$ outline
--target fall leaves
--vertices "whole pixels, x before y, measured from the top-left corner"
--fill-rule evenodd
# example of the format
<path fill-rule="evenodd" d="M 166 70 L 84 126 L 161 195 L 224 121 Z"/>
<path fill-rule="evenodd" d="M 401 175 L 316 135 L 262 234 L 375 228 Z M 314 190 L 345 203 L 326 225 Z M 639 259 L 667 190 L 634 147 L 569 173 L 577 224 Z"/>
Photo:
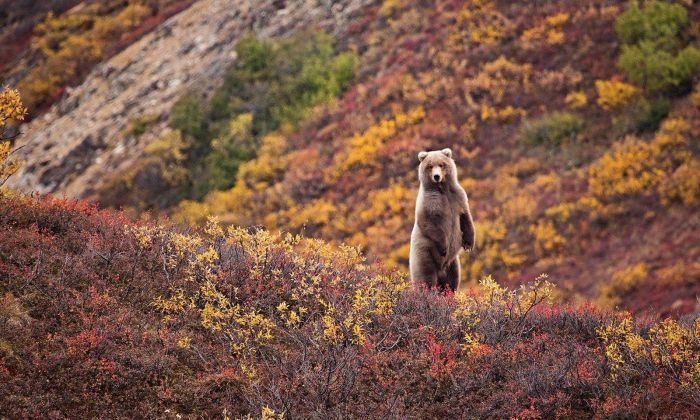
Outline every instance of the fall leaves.
<path fill-rule="evenodd" d="M 9 125 L 23 120 L 28 110 L 23 105 L 18 91 L 5 87 L 0 94 L 0 188 L 7 180 L 7 179 L 17 171 L 21 162 L 20 161 L 11 159 L 13 151 L 11 142 L 7 139 L 6 130 Z"/>

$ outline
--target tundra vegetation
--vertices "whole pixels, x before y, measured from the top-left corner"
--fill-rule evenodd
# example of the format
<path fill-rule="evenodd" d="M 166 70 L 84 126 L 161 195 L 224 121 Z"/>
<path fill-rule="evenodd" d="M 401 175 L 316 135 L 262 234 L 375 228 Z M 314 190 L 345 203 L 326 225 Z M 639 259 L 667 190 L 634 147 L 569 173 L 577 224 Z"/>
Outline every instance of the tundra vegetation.
<path fill-rule="evenodd" d="M 681 2 L 589 3 L 553 2 L 537 13 L 522 4 L 506 6 L 488 0 L 466 5 L 448 0 L 437 3 L 433 14 L 417 3 L 387 0 L 347 34 L 347 43 L 357 54 L 357 76 L 340 99 L 317 107 L 292 130 L 276 129 L 260 140 L 254 157 L 237 166 L 232 187 L 211 189 L 201 200 L 186 200 L 167 210 L 177 222 L 202 225 L 212 213 L 228 224 L 263 226 L 358 246 L 373 260 L 404 269 L 408 262 L 408 242 L 417 187 L 415 152 L 452 146 L 471 200 L 479 238 L 474 255 L 462 260 L 465 282 L 474 284 L 489 273 L 514 286 L 541 272 L 549 272 L 568 301 L 599 297 L 602 306 L 619 305 L 635 312 L 650 309 L 640 302 L 653 300 L 654 312 L 682 314 L 696 311 L 698 236 L 696 225 L 700 195 L 698 144 L 692 140 L 700 131 L 700 89 L 696 83 L 698 26 L 691 24 L 698 11 Z M 607 289 L 604 285 L 622 272 L 643 263 L 648 268 L 632 289 Z M 670 271 L 675 279 L 660 295 L 656 290 Z M 669 244 L 677 233 L 686 239 L 678 246 Z"/>
<path fill-rule="evenodd" d="M 358 416 L 566 418 L 695 417 L 700 410 L 700 325 L 697 296 L 700 292 L 700 155 L 699 10 L 691 1 L 551 1 L 534 10 L 522 2 L 440 0 L 426 4 L 404 0 L 376 1 L 358 12 L 348 30 L 334 37 L 314 29 L 286 38 L 242 37 L 234 48 L 239 59 L 212 91 L 186 91 L 168 115 L 166 130 L 133 165 L 114 175 L 96 203 L 24 195 L 0 187 L 0 412 L 9 417 L 160 417 L 289 418 Z M 97 63 L 163 16 L 148 2 L 89 2 L 71 13 L 51 15 L 39 24 L 30 44 L 40 58 L 14 89 L 0 93 L 0 183 L 18 168 L 12 152 L 17 123 L 29 112 L 36 116 Z M 415 151 L 452 147 L 476 222 L 476 250 L 462 261 L 463 287 L 451 295 L 411 286 L 405 276 L 417 185 Z M 162 117 L 146 114 L 132 120 L 124 136 L 146 136 Z M 145 211 L 169 215 L 156 224 Z M 69 72 L 52 75 L 60 64 Z"/>
<path fill-rule="evenodd" d="M 662 412 L 674 417 L 691 417 L 700 410 L 700 320 L 680 322 L 670 318 L 660 322 L 600 310 L 590 304 L 566 305 L 551 303 L 558 291 L 542 276 L 509 291 L 488 276 L 472 287 L 448 295 L 410 287 L 404 273 L 367 264 L 357 248 L 261 229 L 225 228 L 211 219 L 201 231 L 185 233 L 154 224 L 130 222 L 123 213 L 100 210 L 91 204 L 48 197 L 38 199 L 5 192 L 0 197 L 0 360 L 0 407 L 6 416 L 125 417 L 189 416 L 278 418 L 355 416 L 458 417 L 468 413 L 477 417 L 622 417 L 653 416 Z M 621 275 L 619 282 L 638 276 L 637 272 Z"/>

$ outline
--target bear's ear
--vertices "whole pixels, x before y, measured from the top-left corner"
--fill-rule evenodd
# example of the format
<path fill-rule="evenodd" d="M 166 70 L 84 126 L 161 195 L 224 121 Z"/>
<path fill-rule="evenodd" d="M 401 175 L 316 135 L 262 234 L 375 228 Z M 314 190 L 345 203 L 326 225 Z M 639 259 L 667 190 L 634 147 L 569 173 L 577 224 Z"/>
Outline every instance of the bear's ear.
<path fill-rule="evenodd" d="M 423 151 L 419 153 L 418 156 L 419 161 L 422 162 L 428 154 L 428 152 L 424 151 Z"/>
<path fill-rule="evenodd" d="M 452 158 L 452 152 L 450 148 L 446 148 L 441 150 L 442 153 L 449 158 Z"/>

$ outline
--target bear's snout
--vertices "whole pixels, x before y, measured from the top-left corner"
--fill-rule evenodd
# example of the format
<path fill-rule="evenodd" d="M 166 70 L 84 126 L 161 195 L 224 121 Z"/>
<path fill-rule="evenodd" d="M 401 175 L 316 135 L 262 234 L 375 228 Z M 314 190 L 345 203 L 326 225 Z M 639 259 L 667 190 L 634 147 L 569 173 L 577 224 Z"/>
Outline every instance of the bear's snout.
<path fill-rule="evenodd" d="M 443 176 L 442 169 L 439 167 L 434 167 L 432 170 L 432 178 L 433 182 L 438 183 L 442 181 L 443 180 Z"/>

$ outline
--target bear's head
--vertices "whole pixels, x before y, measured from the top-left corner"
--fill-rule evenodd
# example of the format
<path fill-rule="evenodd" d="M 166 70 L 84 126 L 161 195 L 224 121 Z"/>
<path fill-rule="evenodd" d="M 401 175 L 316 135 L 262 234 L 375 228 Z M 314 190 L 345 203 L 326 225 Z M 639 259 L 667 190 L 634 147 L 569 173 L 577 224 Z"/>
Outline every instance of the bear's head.
<path fill-rule="evenodd" d="M 448 148 L 437 151 L 424 151 L 419 153 L 418 156 L 420 162 L 419 169 L 419 178 L 421 183 L 425 188 L 430 186 L 439 187 L 451 182 L 456 182 L 456 166 L 452 156 L 452 151 Z"/>

